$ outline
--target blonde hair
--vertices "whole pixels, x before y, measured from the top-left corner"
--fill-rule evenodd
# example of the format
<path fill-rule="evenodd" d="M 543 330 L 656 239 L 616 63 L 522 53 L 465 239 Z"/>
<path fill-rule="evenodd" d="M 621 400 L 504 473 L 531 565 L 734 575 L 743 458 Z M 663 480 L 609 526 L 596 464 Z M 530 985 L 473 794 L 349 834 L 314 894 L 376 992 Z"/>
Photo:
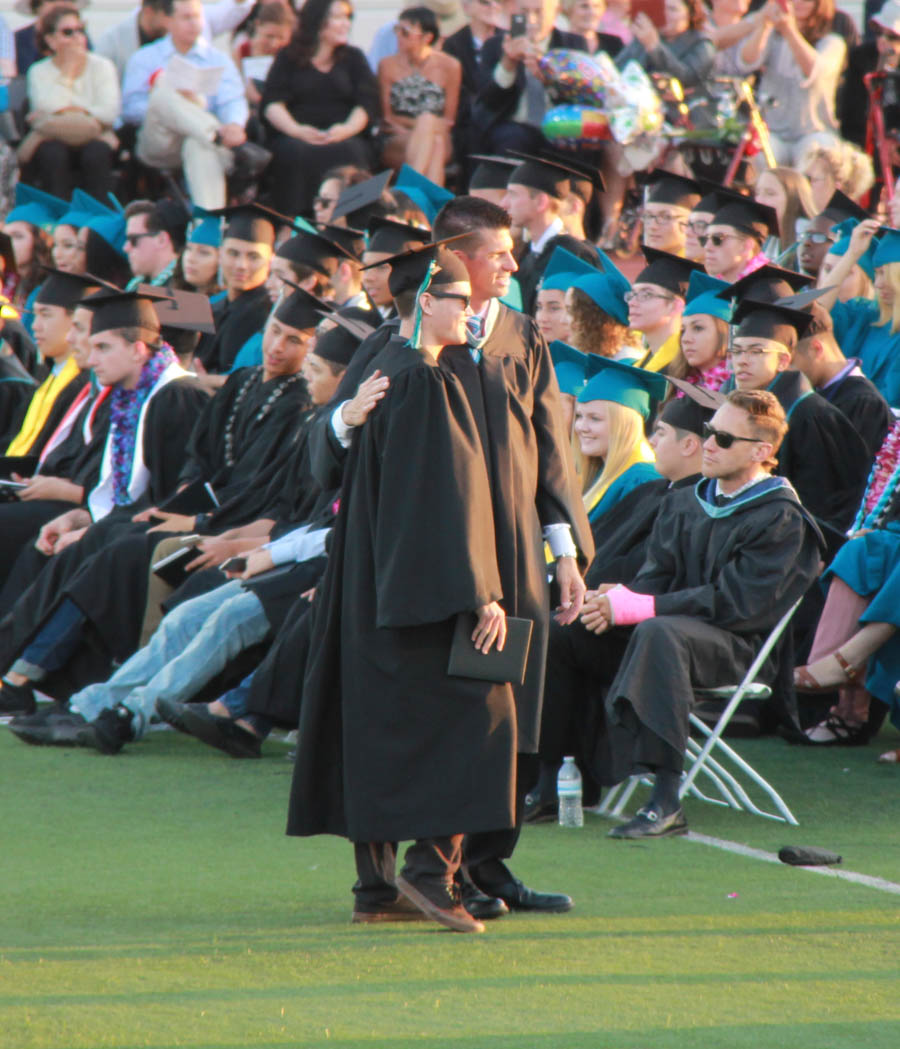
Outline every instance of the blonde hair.
<path fill-rule="evenodd" d="M 876 295 L 876 299 L 879 309 L 879 319 L 877 324 L 882 326 L 890 323 L 890 334 L 893 335 L 900 331 L 900 262 L 890 262 L 878 268 L 884 271 L 888 283 L 894 294 L 894 300 L 891 306 L 884 305 Z"/>
<path fill-rule="evenodd" d="M 846 141 L 840 141 L 830 146 L 818 145 L 812 146 L 802 159 L 798 169 L 808 174 L 812 164 L 818 161 L 828 170 L 835 183 L 836 187 L 853 200 L 859 200 L 875 183 L 875 173 L 871 158 L 856 146 Z"/>
<path fill-rule="evenodd" d="M 654 455 L 644 437 L 644 420 L 638 411 L 615 402 L 606 401 L 609 443 L 605 459 L 579 453 L 584 495 L 586 506 L 600 499 L 611 484 L 630 466 L 637 461 L 654 461 Z"/>

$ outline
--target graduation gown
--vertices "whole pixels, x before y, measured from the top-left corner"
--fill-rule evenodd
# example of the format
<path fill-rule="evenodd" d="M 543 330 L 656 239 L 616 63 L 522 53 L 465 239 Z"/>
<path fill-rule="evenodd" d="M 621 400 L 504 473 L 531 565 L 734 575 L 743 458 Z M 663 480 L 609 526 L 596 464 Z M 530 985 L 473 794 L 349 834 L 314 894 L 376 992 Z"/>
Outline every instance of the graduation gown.
<path fill-rule="evenodd" d="M 787 371 L 779 374 L 769 388 L 781 403 L 788 420 L 788 432 L 779 451 L 777 472 L 789 480 L 806 509 L 822 523 L 843 534 L 851 523 L 863 493 L 872 458 L 862 438 L 848 418 L 836 407 L 815 392 L 801 372 Z"/>
<path fill-rule="evenodd" d="M 0 447 L 6 448 L 19 431 L 32 396 L 37 384 L 15 356 L 0 356 Z"/>
<path fill-rule="evenodd" d="M 59 392 L 55 398 L 45 421 L 28 450 L 28 455 L 39 455 L 61 421 L 71 405 L 86 383 L 90 382 L 90 373 L 86 371 L 79 371 Z M 15 438 L 17 434 L 13 434 L 11 440 Z"/>
<path fill-rule="evenodd" d="M 332 554 L 315 603 L 310 662 L 306 677 L 288 822 L 289 834 L 337 833 L 358 841 L 410 839 L 512 826 L 515 756 L 515 710 L 510 686 L 446 675 L 455 616 L 502 597 L 492 522 L 491 493 L 478 428 L 460 383 L 410 346 L 392 344 L 373 362 L 391 379 L 391 392 L 356 434 L 347 465 Z M 408 500 L 415 493 L 414 513 Z"/>
<path fill-rule="evenodd" d="M 885 399 L 874 385 L 855 367 L 848 374 L 816 391 L 823 397 L 840 410 L 852 423 L 862 438 L 873 460 L 876 455 L 893 420 L 893 414 Z"/>
<path fill-rule="evenodd" d="M 524 313 L 533 314 L 535 310 L 537 290 L 545 270 L 556 247 L 560 247 L 597 266 L 598 258 L 596 250 L 589 242 L 580 240 L 569 234 L 563 233 L 551 238 L 538 253 L 532 250 L 527 245 L 518 260 L 519 267 L 516 276 L 521 289 Z"/>
<path fill-rule="evenodd" d="M 250 337 L 264 327 L 272 307 L 264 285 L 241 293 L 232 301 L 225 296 L 213 305 L 212 309 L 216 332 L 202 335 L 195 354 L 209 372 L 224 374 L 229 372 L 238 353 Z"/>

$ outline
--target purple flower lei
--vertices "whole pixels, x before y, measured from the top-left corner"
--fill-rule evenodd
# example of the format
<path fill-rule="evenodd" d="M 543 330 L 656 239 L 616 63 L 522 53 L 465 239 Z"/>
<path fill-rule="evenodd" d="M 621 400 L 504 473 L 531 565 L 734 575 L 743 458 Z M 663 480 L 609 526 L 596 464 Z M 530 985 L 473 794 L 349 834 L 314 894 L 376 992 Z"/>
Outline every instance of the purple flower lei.
<path fill-rule="evenodd" d="M 112 437 L 112 458 L 113 496 L 115 505 L 126 505 L 132 501 L 128 489 L 132 468 L 136 441 L 138 420 L 143 405 L 163 372 L 178 360 L 169 345 L 164 346 L 143 365 L 137 387 L 131 391 L 117 386 L 110 396 L 110 413 Z"/>

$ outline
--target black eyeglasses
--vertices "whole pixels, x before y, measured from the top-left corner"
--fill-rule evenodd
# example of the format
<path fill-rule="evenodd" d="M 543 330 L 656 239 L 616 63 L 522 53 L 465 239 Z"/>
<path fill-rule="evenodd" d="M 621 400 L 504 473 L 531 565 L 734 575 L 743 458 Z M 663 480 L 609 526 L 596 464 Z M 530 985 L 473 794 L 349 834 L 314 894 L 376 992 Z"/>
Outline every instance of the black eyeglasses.
<path fill-rule="evenodd" d="M 756 443 L 759 439 L 738 436 L 726 431 L 718 430 L 708 423 L 703 423 L 703 434 L 704 438 L 712 437 L 720 448 L 727 449 L 731 447 L 735 441 L 742 441 L 752 443 Z"/>
<path fill-rule="evenodd" d="M 85 35 L 86 31 L 84 26 L 80 26 L 76 27 L 66 27 L 58 30 L 59 34 L 64 37 L 69 38 L 79 35 Z"/>
<path fill-rule="evenodd" d="M 336 204 L 336 198 L 331 198 L 319 196 L 316 196 L 313 201 L 314 208 L 325 209 Z"/>
<path fill-rule="evenodd" d="M 446 292 L 441 292 L 429 291 L 433 298 L 442 299 L 452 299 L 459 300 L 462 304 L 464 308 L 468 308 L 470 304 L 471 298 L 470 294 Z"/>
<path fill-rule="evenodd" d="M 157 235 L 152 232 L 142 232 L 138 233 L 126 234 L 125 240 L 130 246 L 135 247 L 143 237 L 149 237 Z"/>
<path fill-rule="evenodd" d="M 740 235 L 731 233 L 723 234 L 717 233 L 715 234 L 706 234 L 700 235 L 696 238 L 702 247 L 706 247 L 707 242 L 711 242 L 715 247 L 720 247 L 727 239 L 738 239 Z"/>

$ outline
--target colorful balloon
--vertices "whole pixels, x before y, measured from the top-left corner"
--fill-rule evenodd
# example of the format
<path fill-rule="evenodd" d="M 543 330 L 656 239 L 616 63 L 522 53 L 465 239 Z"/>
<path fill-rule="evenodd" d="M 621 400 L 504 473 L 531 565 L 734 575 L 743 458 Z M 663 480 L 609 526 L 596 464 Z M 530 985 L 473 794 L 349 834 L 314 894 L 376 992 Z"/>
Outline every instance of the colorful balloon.
<path fill-rule="evenodd" d="M 555 107 L 548 111 L 542 124 L 542 132 L 547 139 L 558 146 L 575 147 L 607 140 L 611 137 L 609 122 L 602 110 L 588 106 L 569 104 Z"/>

